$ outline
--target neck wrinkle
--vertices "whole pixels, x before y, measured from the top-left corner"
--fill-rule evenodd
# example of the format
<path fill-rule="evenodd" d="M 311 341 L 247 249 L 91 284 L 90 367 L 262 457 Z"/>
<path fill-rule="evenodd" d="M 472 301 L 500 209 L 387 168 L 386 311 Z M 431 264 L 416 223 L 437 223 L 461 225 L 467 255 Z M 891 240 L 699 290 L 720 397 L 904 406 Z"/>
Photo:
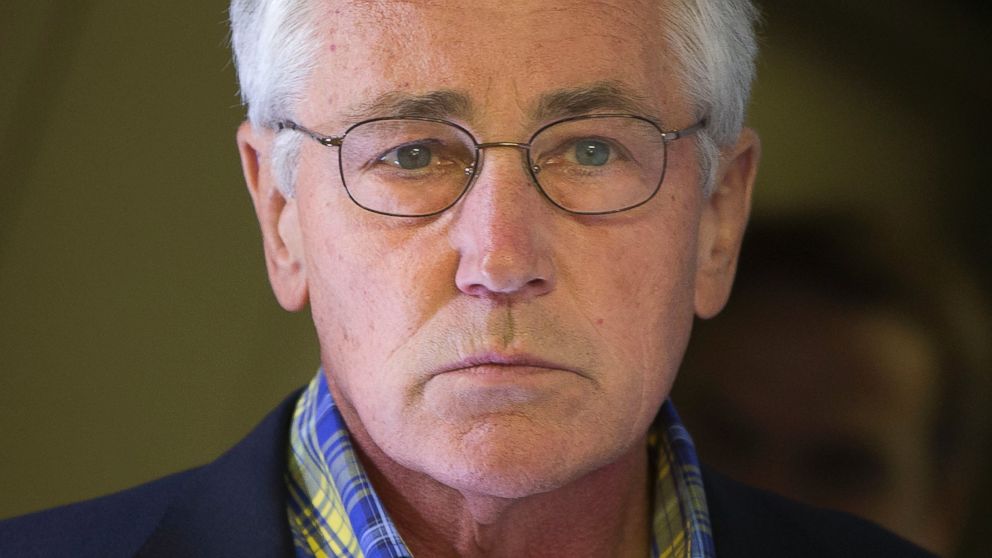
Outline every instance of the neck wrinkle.
<path fill-rule="evenodd" d="M 651 501 L 646 442 L 614 463 L 586 475 L 559 489 L 518 499 L 509 499 L 461 492 L 392 461 L 363 433 L 352 431 L 356 449 L 370 479 L 398 531 L 414 556 L 465 558 L 515 558 L 547 556 L 549 552 L 572 557 L 593 556 L 642 557 L 650 555 L 651 527 Z"/>

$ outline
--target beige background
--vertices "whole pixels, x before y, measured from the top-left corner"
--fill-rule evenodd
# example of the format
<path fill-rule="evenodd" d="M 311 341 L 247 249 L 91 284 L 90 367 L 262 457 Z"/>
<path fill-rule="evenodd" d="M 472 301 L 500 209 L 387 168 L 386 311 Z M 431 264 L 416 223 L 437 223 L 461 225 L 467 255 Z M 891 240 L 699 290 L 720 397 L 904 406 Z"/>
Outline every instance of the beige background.
<path fill-rule="evenodd" d="M 224 0 L 153 2 L 19 0 L 0 6 L 0 323 L 0 518 L 116 490 L 209 460 L 235 442 L 275 404 L 312 375 L 319 361 L 307 315 L 285 315 L 274 301 L 266 281 L 256 224 L 242 183 L 233 136 L 242 115 L 228 50 Z M 936 236 L 952 241 L 955 251 L 982 273 L 988 273 L 990 197 L 979 166 L 989 100 L 987 69 L 982 11 L 964 5 L 907 1 L 894 13 L 870 2 L 767 1 L 762 56 L 751 121 L 764 137 L 765 153 L 755 210 L 759 216 L 819 207 L 871 214 L 895 237 Z"/>
<path fill-rule="evenodd" d="M 2 70 L 3 194 L 0 235 L 0 517 L 112 491 L 207 461 L 237 440 L 273 406 L 315 372 L 318 360 L 307 316 L 285 314 L 274 301 L 266 281 L 256 223 L 243 185 L 233 137 L 242 116 L 226 45 L 225 1 L 190 0 L 181 2 L 20 2 L 12 17 L 0 12 Z"/>

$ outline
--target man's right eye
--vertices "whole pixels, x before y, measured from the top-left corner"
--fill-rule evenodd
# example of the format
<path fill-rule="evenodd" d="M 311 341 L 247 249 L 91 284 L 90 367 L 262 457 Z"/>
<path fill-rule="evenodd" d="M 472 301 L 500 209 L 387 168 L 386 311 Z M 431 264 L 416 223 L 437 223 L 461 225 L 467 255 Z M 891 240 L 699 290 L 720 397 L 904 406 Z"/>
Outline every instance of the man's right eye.
<path fill-rule="evenodd" d="M 378 161 L 407 170 L 414 170 L 426 168 L 431 164 L 432 156 L 432 151 L 426 144 L 411 144 L 396 148 L 382 156 Z"/>
<path fill-rule="evenodd" d="M 578 164 L 586 166 L 601 166 L 606 164 L 611 158 L 611 147 L 605 142 L 594 139 L 584 139 L 576 142 L 574 149 L 574 159 Z"/>

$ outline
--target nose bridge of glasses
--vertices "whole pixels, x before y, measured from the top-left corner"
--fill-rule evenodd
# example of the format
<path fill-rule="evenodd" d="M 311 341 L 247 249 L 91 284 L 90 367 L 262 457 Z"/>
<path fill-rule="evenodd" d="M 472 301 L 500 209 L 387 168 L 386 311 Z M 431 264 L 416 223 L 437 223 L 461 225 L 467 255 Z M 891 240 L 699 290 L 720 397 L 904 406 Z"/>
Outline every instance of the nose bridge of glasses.
<path fill-rule="evenodd" d="M 521 207 L 520 193 L 524 190 L 537 192 L 540 197 L 548 198 L 541 186 L 537 184 L 534 169 L 530 167 L 530 153 L 532 147 L 530 143 L 506 141 L 476 143 L 476 158 L 472 166 L 465 169 L 470 181 L 466 186 L 465 195 L 471 195 L 472 190 L 477 190 L 480 182 L 486 183 L 486 194 L 481 194 L 480 199 L 488 199 L 490 203 L 499 204 L 503 207 L 499 214 L 506 214 L 507 207 L 501 205 L 507 203 L 515 207 Z M 486 150 L 489 148 L 509 148 L 520 153 L 520 159 L 514 159 L 511 153 L 506 153 L 507 157 L 495 157 Z M 522 204 L 528 207 L 537 207 L 537 204 Z M 506 187 L 512 182 L 514 186 L 510 188 Z"/>
<path fill-rule="evenodd" d="M 498 142 L 488 142 L 477 144 L 477 149 L 481 149 L 495 147 L 508 147 L 519 148 L 529 152 L 531 145 L 528 143 L 515 142 L 503 141 Z"/>
<path fill-rule="evenodd" d="M 475 144 L 478 155 L 474 170 L 473 168 L 466 169 L 467 172 L 472 171 L 479 172 L 484 155 L 483 150 L 489 148 L 513 148 L 522 150 L 524 152 L 523 157 L 524 166 L 526 169 L 530 159 L 529 155 L 531 148 L 531 143 L 504 141 L 498 141 L 496 142 L 487 142 Z"/>
<path fill-rule="evenodd" d="M 512 148 L 522 150 L 522 168 L 527 181 L 533 187 L 543 196 L 547 199 L 547 196 L 540 184 L 537 183 L 535 174 L 538 168 L 531 163 L 530 153 L 532 147 L 531 143 L 504 141 L 496 141 L 494 142 L 485 142 L 476 144 L 476 159 L 472 166 L 465 169 L 466 175 L 470 176 L 470 182 L 466 186 L 466 190 L 471 190 L 480 177 L 482 170 L 485 165 L 485 149 L 490 148 Z"/>

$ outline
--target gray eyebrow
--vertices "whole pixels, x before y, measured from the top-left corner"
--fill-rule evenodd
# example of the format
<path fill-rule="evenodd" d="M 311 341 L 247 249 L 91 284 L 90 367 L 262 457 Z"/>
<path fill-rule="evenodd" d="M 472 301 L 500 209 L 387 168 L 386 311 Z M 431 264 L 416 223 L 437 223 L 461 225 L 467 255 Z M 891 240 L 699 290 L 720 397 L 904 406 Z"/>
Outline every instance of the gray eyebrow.
<path fill-rule="evenodd" d="M 634 92 L 619 81 L 599 81 L 585 86 L 556 90 L 541 96 L 538 103 L 532 112 L 532 118 L 538 122 L 553 120 L 586 114 L 604 110 L 639 115 L 658 121 L 655 110 L 645 97 Z"/>
<path fill-rule="evenodd" d="M 366 103 L 361 104 L 345 112 L 347 119 L 354 122 L 382 117 L 401 116 L 407 116 L 446 119 L 454 117 L 464 120 L 470 120 L 473 113 L 472 102 L 466 94 L 452 90 L 437 90 L 421 94 L 413 94 L 397 91 L 387 92 Z"/>
<path fill-rule="evenodd" d="M 599 81 L 586 85 L 555 90 L 541 95 L 530 113 L 531 119 L 537 123 L 601 111 L 608 111 L 634 114 L 658 120 L 655 111 L 644 96 L 633 92 L 629 87 L 618 81 Z M 419 94 L 415 94 L 399 91 L 386 92 L 370 101 L 356 105 L 345 112 L 345 119 L 351 123 L 382 117 L 407 116 L 443 119 L 456 118 L 470 122 L 476 110 L 468 94 L 456 90 L 442 89 Z"/>

